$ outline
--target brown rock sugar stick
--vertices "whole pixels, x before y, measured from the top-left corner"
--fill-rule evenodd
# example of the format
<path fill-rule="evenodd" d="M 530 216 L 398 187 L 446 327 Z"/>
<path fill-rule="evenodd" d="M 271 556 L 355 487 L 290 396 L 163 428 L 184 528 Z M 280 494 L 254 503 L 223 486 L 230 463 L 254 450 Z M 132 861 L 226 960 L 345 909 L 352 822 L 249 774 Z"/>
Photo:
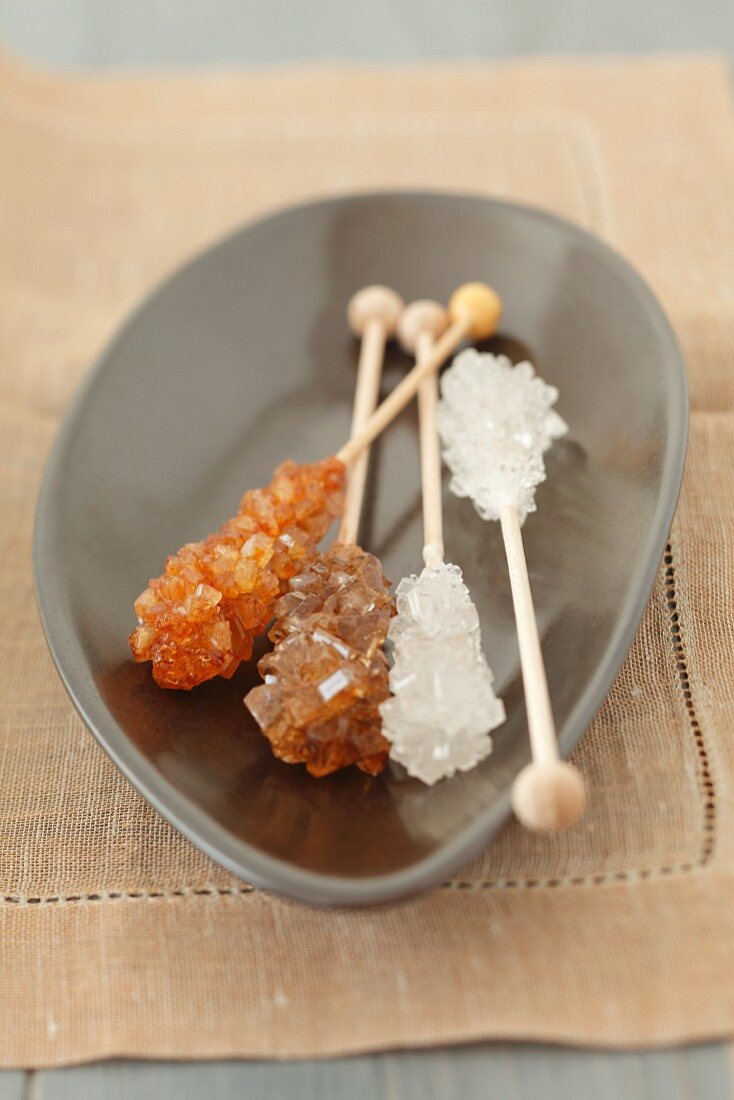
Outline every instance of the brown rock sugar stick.
<path fill-rule="evenodd" d="M 387 663 L 383 648 L 394 605 L 379 560 L 356 545 L 368 460 L 368 447 L 357 456 L 350 470 L 343 518 L 335 545 L 317 557 L 289 584 L 289 592 L 275 603 L 275 622 L 269 634 L 276 647 L 258 663 L 265 682 L 250 691 L 244 701 L 270 742 L 275 756 L 289 763 L 302 763 L 316 777 L 353 764 L 372 775 L 381 771 L 387 758 L 388 744 L 382 736 L 379 706 L 389 694 Z M 385 287 L 368 287 L 353 297 L 348 312 L 351 329 L 362 338 L 351 434 L 360 432 L 377 404 L 386 337 L 393 334 L 403 308 L 402 300 Z"/>

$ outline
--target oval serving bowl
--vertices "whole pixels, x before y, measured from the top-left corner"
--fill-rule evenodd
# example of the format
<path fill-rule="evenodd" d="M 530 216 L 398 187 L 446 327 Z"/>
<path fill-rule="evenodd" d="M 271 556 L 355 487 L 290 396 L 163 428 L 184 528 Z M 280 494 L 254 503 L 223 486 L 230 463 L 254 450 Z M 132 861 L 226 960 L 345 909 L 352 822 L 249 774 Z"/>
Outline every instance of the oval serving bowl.
<path fill-rule="evenodd" d="M 266 483 L 282 458 L 309 460 L 332 453 L 348 435 L 357 351 L 345 325 L 346 302 L 356 289 L 371 282 L 387 282 L 406 298 L 446 297 L 456 285 L 471 278 L 487 280 L 506 302 L 501 334 L 487 346 L 533 360 L 542 376 L 560 388 L 559 410 L 571 427 L 571 435 L 548 454 L 548 476 L 525 528 L 526 548 L 562 752 L 568 755 L 602 702 L 635 634 L 661 557 L 679 490 L 686 442 L 687 398 L 684 367 L 670 326 L 647 286 L 621 258 L 590 234 L 541 211 L 476 197 L 398 193 L 344 197 L 292 208 L 242 229 L 189 264 L 144 302 L 103 355 L 64 421 L 47 466 L 36 518 L 35 563 L 38 599 L 51 652 L 75 706 L 104 749 L 143 795 L 182 832 L 217 861 L 257 885 L 315 904 L 364 905 L 390 901 L 437 884 L 479 851 L 507 818 L 512 778 L 530 757 L 507 572 L 498 527 L 479 520 L 470 502 L 444 494 L 448 560 L 460 563 L 481 616 L 485 650 L 509 714 L 490 758 L 474 771 L 428 789 L 393 765 L 376 781 L 353 769 L 319 781 L 274 759 L 241 701 L 258 676 L 252 662 L 229 682 L 213 681 L 185 694 L 157 689 L 146 666 L 131 662 L 126 637 L 134 624 L 133 601 L 170 552 L 214 529 L 235 510 L 244 489 Z M 421 526 L 416 414 L 411 406 L 374 447 L 361 535 L 362 546 L 380 555 L 392 580 L 421 568 Z M 384 393 L 410 365 L 393 349 L 385 366 Z"/>

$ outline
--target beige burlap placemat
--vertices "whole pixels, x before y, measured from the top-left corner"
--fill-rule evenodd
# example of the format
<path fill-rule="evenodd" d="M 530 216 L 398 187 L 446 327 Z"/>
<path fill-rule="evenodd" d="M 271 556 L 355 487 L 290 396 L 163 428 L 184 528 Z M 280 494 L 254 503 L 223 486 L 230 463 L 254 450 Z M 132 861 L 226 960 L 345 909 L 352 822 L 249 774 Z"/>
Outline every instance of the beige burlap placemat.
<path fill-rule="evenodd" d="M 0 1064 L 38 1066 L 118 1054 L 173 1057 L 323 1055 L 382 1047 L 506 1036 L 607 1044 L 659 1043 L 734 1032 L 734 747 L 732 590 L 734 566 L 734 129 L 724 64 L 712 59 L 510 65 L 492 69 L 272 72 L 191 77 L 68 78 L 32 72 L 7 59 L 0 63 L 0 508 L 3 687 L 0 709 Z M 693 418 L 687 479 L 669 548 L 642 628 L 621 677 L 577 754 L 595 797 L 584 824 L 550 841 L 509 827 L 486 855 L 429 897 L 385 911 L 323 914 L 251 890 L 207 860 L 145 805 L 102 754 L 73 712 L 50 664 L 33 605 L 30 559 L 32 512 L 44 456 L 66 402 L 95 353 L 142 294 L 187 256 L 240 221 L 292 200 L 372 186 L 467 189 L 541 204 L 595 230 L 627 254 L 654 286 L 674 320 L 691 368 Z"/>

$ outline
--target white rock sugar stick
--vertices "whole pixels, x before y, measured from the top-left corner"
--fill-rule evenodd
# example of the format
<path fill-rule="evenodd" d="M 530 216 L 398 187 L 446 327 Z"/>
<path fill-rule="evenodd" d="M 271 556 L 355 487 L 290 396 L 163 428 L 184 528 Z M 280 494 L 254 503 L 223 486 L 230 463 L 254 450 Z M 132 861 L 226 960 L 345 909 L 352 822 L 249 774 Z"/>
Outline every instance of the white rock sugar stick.
<path fill-rule="evenodd" d="M 578 770 L 560 758 L 520 529 L 527 515 L 535 509 L 535 489 L 546 477 L 544 453 L 568 428 L 552 407 L 559 392 L 538 377 L 528 361 L 514 367 L 507 358 L 468 350 L 459 355 L 443 377 L 438 418 L 446 462 L 452 472 L 451 490 L 459 496 L 470 497 L 481 517 L 501 522 L 510 576 L 527 709 L 532 761 L 515 779 L 512 796 L 514 812 L 527 827 L 541 832 L 567 827 L 582 815 L 586 800 L 584 781 Z"/>
<path fill-rule="evenodd" d="M 458 566 L 444 563 L 440 448 L 436 420 L 438 386 L 435 372 L 422 379 L 418 392 L 423 500 L 425 566 L 420 575 L 402 579 L 397 590 L 397 614 L 391 621 L 388 636 L 394 646 L 394 663 L 390 673 L 391 697 L 381 705 L 384 735 L 391 743 L 390 757 L 404 765 L 410 774 L 429 784 L 476 766 L 491 750 L 490 730 L 504 720 L 504 707 L 494 694 L 491 672 L 482 654 L 478 615 Z M 406 307 L 397 329 L 400 342 L 407 351 L 417 354 L 419 365 L 430 353 L 434 342 L 450 323 L 447 313 L 438 303 L 421 301 Z"/>

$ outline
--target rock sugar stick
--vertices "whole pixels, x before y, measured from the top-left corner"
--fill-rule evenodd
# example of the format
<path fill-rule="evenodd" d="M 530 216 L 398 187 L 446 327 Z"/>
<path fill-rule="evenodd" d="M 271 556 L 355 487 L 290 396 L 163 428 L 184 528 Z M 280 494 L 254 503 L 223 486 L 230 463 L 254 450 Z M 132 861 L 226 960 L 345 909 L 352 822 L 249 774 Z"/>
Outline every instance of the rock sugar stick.
<path fill-rule="evenodd" d="M 553 408 L 559 392 L 538 377 L 529 361 L 513 366 L 508 359 L 469 349 L 460 354 L 443 376 L 438 417 L 445 461 L 452 472 L 451 489 L 458 496 L 471 498 L 482 518 L 501 522 L 512 591 L 528 717 L 532 762 L 515 779 L 512 796 L 514 812 L 527 827 L 542 832 L 570 826 L 584 812 L 586 787 L 578 770 L 560 758 L 520 529 L 528 514 L 536 510 L 535 489 L 546 477 L 544 453 L 568 428 Z"/>
<path fill-rule="evenodd" d="M 275 756 L 289 763 L 303 763 L 311 774 L 319 777 L 353 764 L 373 775 L 383 769 L 390 748 L 381 733 L 379 706 L 389 693 L 387 661 L 383 649 L 394 603 L 379 560 L 356 545 L 368 460 L 366 448 L 350 467 L 344 512 L 336 543 L 291 580 L 288 592 L 275 603 L 275 622 L 268 635 L 276 645 L 257 665 L 265 683 L 250 690 L 244 702 L 270 742 Z M 358 293 L 349 304 L 348 318 L 353 331 L 362 338 L 352 420 L 352 435 L 361 431 L 377 404 L 386 338 L 394 333 L 402 308 L 402 301 L 386 287 L 370 287 Z"/>
<path fill-rule="evenodd" d="M 482 338 L 493 330 L 499 315 L 499 301 L 491 288 L 474 283 L 459 289 L 453 297 L 452 324 L 425 359 L 408 374 L 362 427 L 334 457 L 307 465 L 285 462 L 278 468 L 269 487 L 246 492 L 236 516 L 202 541 L 188 544 L 167 560 L 163 574 L 151 581 L 134 605 L 139 623 L 128 638 L 135 661 L 151 662 L 154 679 L 163 688 L 189 689 L 216 676 L 231 676 L 241 661 L 249 659 L 254 638 L 263 633 L 272 619 L 274 603 L 287 589 L 288 583 L 313 557 L 318 543 L 341 512 L 346 470 L 415 395 L 421 378 L 438 369 L 466 337 Z"/>
<path fill-rule="evenodd" d="M 397 589 L 397 614 L 390 622 L 388 636 L 394 647 L 389 682 L 392 696 L 380 705 L 384 735 L 390 743 L 390 757 L 404 765 L 409 773 L 428 784 L 474 767 L 492 751 L 489 731 L 505 720 L 504 706 L 494 693 L 492 673 L 482 653 L 479 617 L 458 565 L 445 563 L 443 542 L 441 460 L 436 418 L 439 383 L 434 373 L 422 381 L 418 392 L 424 529 L 424 568 L 419 576 L 404 577 Z M 401 318 L 398 333 L 402 346 L 421 360 L 448 325 L 448 313 L 439 303 L 421 300 L 407 307 Z"/>
<path fill-rule="evenodd" d="M 160 687 L 187 690 L 216 676 L 230 677 L 242 661 L 250 659 L 254 639 L 265 631 L 271 619 L 273 604 L 286 589 L 288 581 L 313 557 L 316 547 L 342 509 L 345 471 L 342 461 L 332 458 L 307 465 L 285 462 L 279 466 L 268 488 L 247 490 L 234 517 L 202 541 L 187 544 L 167 559 L 163 575 L 153 579 L 133 605 L 139 622 L 129 637 L 130 651 L 137 662 L 151 661 L 153 678 Z"/>

